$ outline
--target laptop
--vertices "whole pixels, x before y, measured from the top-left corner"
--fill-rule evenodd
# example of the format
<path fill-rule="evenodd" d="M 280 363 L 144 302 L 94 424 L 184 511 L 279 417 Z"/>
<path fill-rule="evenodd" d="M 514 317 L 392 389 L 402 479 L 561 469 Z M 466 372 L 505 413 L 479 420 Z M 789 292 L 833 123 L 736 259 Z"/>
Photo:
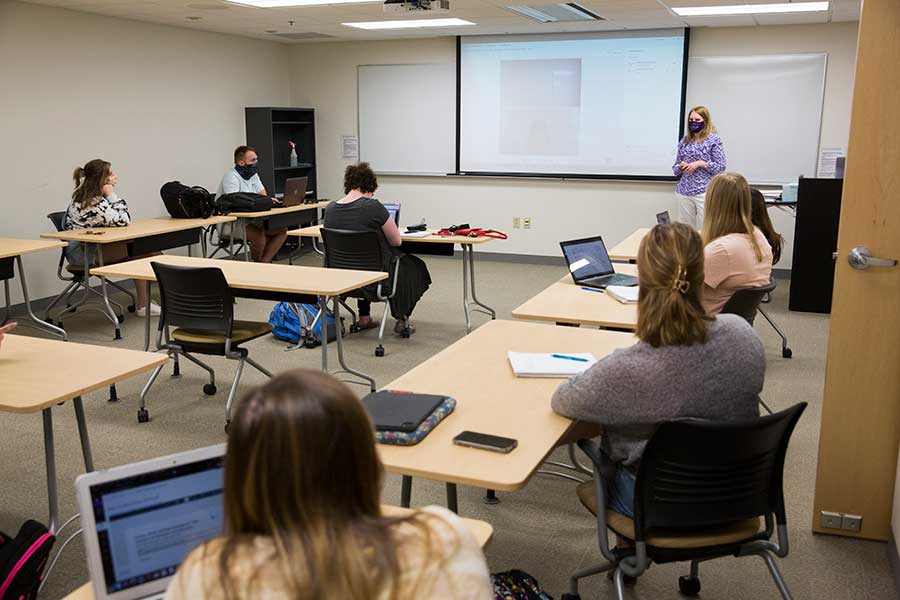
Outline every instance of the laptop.
<path fill-rule="evenodd" d="M 670 216 L 668 211 L 664 211 L 656 215 L 657 224 L 670 224 Z"/>
<path fill-rule="evenodd" d="M 76 491 L 84 535 L 88 566 L 96 600 L 154 600 L 162 598 L 170 580 L 185 557 L 193 548 L 220 535 L 223 529 L 223 461 L 225 445 L 222 444 L 81 475 L 76 479 Z"/>
<path fill-rule="evenodd" d="M 377 431 L 393 431 L 414 432 L 446 400 L 446 396 L 386 390 L 371 393 L 362 399 L 363 404 L 373 421 Z"/>
<path fill-rule="evenodd" d="M 594 237 L 562 242 L 560 244 L 563 254 L 576 285 L 587 287 L 603 289 L 610 285 L 627 286 L 637 285 L 638 278 L 630 275 L 615 273 L 606 248 L 601 237 Z"/>
<path fill-rule="evenodd" d="M 400 222 L 399 224 L 400 214 L 400 209 L 401 205 L 398 203 L 384 203 L 383 205 L 388 211 L 395 223 L 399 228 Z"/>
<path fill-rule="evenodd" d="M 292 206 L 297 206 L 305 202 L 308 181 L 308 177 L 286 178 L 284 192 L 282 200 L 285 207 Z"/>

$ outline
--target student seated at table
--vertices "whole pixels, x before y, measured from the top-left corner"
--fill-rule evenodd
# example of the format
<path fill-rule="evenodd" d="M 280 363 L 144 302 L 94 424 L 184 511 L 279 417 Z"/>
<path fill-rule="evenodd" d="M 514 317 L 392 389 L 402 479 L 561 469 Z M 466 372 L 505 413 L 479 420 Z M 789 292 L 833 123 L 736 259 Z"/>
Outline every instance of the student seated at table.
<path fill-rule="evenodd" d="M 619 466 L 609 485 L 608 507 L 624 515 L 633 518 L 634 482 L 644 448 L 659 424 L 666 421 L 688 418 L 728 421 L 758 416 L 758 396 L 764 385 L 765 356 L 762 344 L 750 325 L 738 315 L 708 316 L 700 302 L 704 281 L 704 248 L 699 234 L 687 224 L 656 225 L 641 242 L 637 262 L 639 281 L 638 316 L 636 334 L 639 340 L 634 346 L 614 351 L 581 374 L 560 385 L 552 397 L 552 409 L 563 416 L 602 426 L 601 444 L 607 455 Z"/>
<path fill-rule="evenodd" d="M 765 202 L 765 198 L 759 190 L 752 188 L 751 191 L 752 213 L 752 222 L 754 226 L 758 228 L 769 243 L 772 253 L 772 265 L 777 264 L 781 257 L 782 247 L 784 243 L 783 236 L 776 232 L 773 226 L 768 213 L 768 208 Z"/>
<path fill-rule="evenodd" d="M 426 264 L 418 257 L 401 252 L 398 248 L 402 241 L 398 227 L 385 208 L 373 195 L 378 186 L 376 175 L 366 162 L 346 167 L 344 181 L 345 197 L 332 202 L 324 209 L 324 228 L 355 231 L 377 231 L 384 237 L 385 265 L 391 265 L 395 257 L 401 261 L 396 293 L 390 303 L 391 314 L 396 319 L 395 332 L 400 333 L 407 329 L 413 334 L 415 328 L 409 319 L 418 301 L 432 283 Z M 371 318 L 370 302 L 366 300 L 357 300 L 360 317 L 359 324 L 361 329 L 374 328 L 380 325 Z"/>
<path fill-rule="evenodd" d="M 75 188 L 64 219 L 64 230 L 73 230 L 100 227 L 123 227 L 129 225 L 131 219 L 127 202 L 116 194 L 117 178 L 109 162 L 99 159 L 95 159 L 75 169 L 73 176 Z M 149 304 L 149 314 L 156 316 L 160 314 L 160 307 L 155 303 L 148 300 L 148 284 L 144 281 L 134 281 L 137 298 L 136 308 L 138 316 L 147 316 Z M 126 242 L 100 244 L 104 264 L 110 264 L 128 258 L 138 258 L 137 256 L 129 257 Z M 71 266 L 83 266 L 85 259 L 85 246 L 80 242 L 70 240 L 66 255 Z M 94 264 L 96 257 L 91 256 L 89 261 Z"/>
<path fill-rule="evenodd" d="M 360 401 L 349 388 L 329 375 L 316 371 L 294 370 L 279 375 L 245 395 L 230 424 L 224 467 L 224 534 L 189 553 L 168 588 L 166 599 L 277 599 L 408 600 L 427 598 L 447 600 L 490 600 L 493 592 L 481 548 L 458 516 L 441 507 L 427 507 L 402 518 L 382 515 L 380 499 L 383 470 L 375 448 L 374 428 Z"/>
<path fill-rule="evenodd" d="M 1 346 L 5 335 L 17 326 L 17 322 L 10 322 L 0 327 L 0 344 Z"/>
<path fill-rule="evenodd" d="M 705 246 L 705 281 L 702 298 L 703 306 L 709 315 L 718 314 L 737 289 L 767 285 L 770 279 L 773 260 L 772 250 L 764 234 L 753 224 L 750 186 L 742 175 L 735 173 L 721 173 L 711 180 L 706 193 L 706 208 L 702 233 Z"/>
<path fill-rule="evenodd" d="M 248 146 L 239 146 L 234 153 L 234 167 L 228 170 L 223 177 L 217 193 L 217 197 L 227 193 L 244 192 L 254 193 L 264 196 L 269 196 L 258 174 L 258 156 L 254 149 Z M 266 230 L 264 219 L 255 219 L 246 225 L 246 235 L 250 248 L 251 255 L 254 261 L 259 262 L 270 263 L 283 245 L 287 237 L 287 228 L 280 228 L 272 230 Z"/>

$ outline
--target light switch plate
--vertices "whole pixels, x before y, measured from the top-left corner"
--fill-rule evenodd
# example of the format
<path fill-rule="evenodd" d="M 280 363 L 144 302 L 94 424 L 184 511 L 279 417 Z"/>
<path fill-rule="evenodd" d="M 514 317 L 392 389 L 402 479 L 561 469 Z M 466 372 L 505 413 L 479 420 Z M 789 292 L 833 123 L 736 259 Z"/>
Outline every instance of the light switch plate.
<path fill-rule="evenodd" d="M 822 528 L 835 529 L 843 529 L 842 520 L 842 515 L 839 513 L 827 511 L 820 511 L 820 525 Z"/>

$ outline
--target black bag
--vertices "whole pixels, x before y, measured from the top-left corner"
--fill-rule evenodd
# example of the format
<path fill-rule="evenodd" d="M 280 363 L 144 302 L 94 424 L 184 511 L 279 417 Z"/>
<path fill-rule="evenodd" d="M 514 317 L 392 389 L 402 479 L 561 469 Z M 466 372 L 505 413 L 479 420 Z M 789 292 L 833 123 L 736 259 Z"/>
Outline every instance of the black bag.
<path fill-rule="evenodd" d="M 271 210 L 273 203 L 272 199 L 249 192 L 236 192 L 221 195 L 217 198 L 216 203 L 217 210 L 221 214 L 228 214 L 232 212 L 255 212 Z"/>
<path fill-rule="evenodd" d="M 37 596 L 43 573 L 56 538 L 41 524 L 31 519 L 23 524 L 15 538 L 10 538 L 0 531 L 0 600 L 34 600 Z"/>
<path fill-rule="evenodd" d="M 495 600 L 553 600 L 552 596 L 542 590 L 537 580 L 526 572 L 519 570 L 511 570 L 490 575 Z"/>
<path fill-rule="evenodd" d="M 170 215 L 174 218 L 207 218 L 213 215 L 215 211 L 215 205 L 212 195 L 204 188 L 198 186 L 189 187 L 177 181 L 173 181 L 164 184 L 160 190 L 161 197 Z"/>

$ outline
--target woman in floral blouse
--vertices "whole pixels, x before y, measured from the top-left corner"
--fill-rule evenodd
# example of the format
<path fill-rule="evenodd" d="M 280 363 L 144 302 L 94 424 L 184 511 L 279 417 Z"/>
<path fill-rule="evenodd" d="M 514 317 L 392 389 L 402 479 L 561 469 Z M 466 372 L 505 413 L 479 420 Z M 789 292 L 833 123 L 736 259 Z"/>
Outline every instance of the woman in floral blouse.
<path fill-rule="evenodd" d="M 699 230 L 703 227 L 704 213 L 704 199 L 707 185 L 713 176 L 726 170 L 726 158 L 722 143 L 712 122 L 709 110 L 703 106 L 697 106 L 690 110 L 687 126 L 689 130 L 678 145 L 676 160 L 672 170 L 679 179 L 676 188 L 679 207 L 679 220 Z"/>

